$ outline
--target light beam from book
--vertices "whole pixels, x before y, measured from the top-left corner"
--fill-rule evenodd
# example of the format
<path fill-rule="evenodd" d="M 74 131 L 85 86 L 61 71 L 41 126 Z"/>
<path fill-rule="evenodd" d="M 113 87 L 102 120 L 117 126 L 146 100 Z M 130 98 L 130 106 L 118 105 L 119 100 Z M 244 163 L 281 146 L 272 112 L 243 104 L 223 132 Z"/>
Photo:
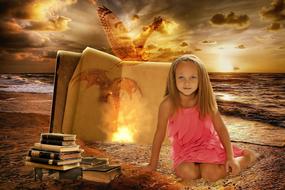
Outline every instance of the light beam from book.
<path fill-rule="evenodd" d="M 115 142 L 134 142 L 133 134 L 129 128 L 125 127 L 119 127 L 117 131 L 118 132 L 115 132 L 112 136 L 112 141 Z"/>

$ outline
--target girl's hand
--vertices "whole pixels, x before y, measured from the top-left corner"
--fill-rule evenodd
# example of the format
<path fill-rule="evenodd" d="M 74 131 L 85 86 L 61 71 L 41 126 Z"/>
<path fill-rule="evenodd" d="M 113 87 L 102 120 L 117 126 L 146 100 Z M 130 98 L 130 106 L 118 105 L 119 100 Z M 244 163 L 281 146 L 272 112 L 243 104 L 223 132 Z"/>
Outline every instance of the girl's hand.
<path fill-rule="evenodd" d="M 149 163 L 148 165 L 144 166 L 141 168 L 143 172 L 151 172 L 156 170 L 156 168 L 151 166 Z"/>
<path fill-rule="evenodd" d="M 240 170 L 240 165 L 238 163 L 235 159 L 230 159 L 226 161 L 226 166 L 225 164 L 226 170 L 227 171 L 225 172 L 230 173 L 234 175 L 238 175 L 239 174 L 241 169 Z"/>

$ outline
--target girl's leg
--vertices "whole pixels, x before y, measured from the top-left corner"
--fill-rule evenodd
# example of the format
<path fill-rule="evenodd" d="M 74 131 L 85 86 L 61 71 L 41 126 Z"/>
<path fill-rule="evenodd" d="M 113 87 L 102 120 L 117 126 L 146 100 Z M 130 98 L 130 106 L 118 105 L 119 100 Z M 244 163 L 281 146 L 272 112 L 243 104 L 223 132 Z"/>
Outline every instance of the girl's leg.
<path fill-rule="evenodd" d="M 243 170 L 247 168 L 248 167 L 252 166 L 257 159 L 258 158 L 258 154 L 257 153 L 253 151 L 248 149 L 244 149 L 243 153 L 244 155 L 240 157 L 235 158 L 238 162 L 240 166 L 241 170 Z"/>
<path fill-rule="evenodd" d="M 184 180 L 192 180 L 201 178 L 199 164 L 195 163 L 190 163 L 184 162 L 177 166 L 177 168 L 175 170 L 176 175 L 180 177 Z"/>
<path fill-rule="evenodd" d="M 225 177 L 227 175 L 225 167 L 225 165 L 221 164 L 213 164 L 201 163 L 200 166 L 201 177 L 206 180 L 212 182 L 213 182 Z"/>
<path fill-rule="evenodd" d="M 225 165 L 217 164 L 207 164 L 201 163 L 200 166 L 201 177 L 207 180 L 208 181 L 216 181 L 219 179 L 223 178 L 227 175 L 225 167 Z M 240 157 L 235 158 L 236 160 L 239 164 L 241 170 L 243 170 L 252 165 L 253 165 L 256 160 L 258 156 L 258 154 L 253 151 L 246 149 L 244 151 L 244 155 Z"/>

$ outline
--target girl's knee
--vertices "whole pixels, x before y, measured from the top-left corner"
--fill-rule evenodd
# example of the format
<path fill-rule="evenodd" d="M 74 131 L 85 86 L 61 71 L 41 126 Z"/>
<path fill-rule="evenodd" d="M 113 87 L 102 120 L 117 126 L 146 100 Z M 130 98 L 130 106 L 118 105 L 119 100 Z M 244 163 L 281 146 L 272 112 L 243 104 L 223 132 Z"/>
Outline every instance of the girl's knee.
<path fill-rule="evenodd" d="M 212 182 L 214 182 L 224 177 L 225 177 L 226 173 L 224 167 L 218 166 L 220 165 L 205 164 L 201 164 L 200 170 L 201 174 L 201 177 L 206 180 Z"/>
<path fill-rule="evenodd" d="M 198 179 L 202 176 L 200 174 L 199 167 L 197 166 L 194 165 L 196 164 L 191 165 L 192 163 L 191 164 L 187 165 L 189 164 L 181 164 L 176 170 L 176 175 L 180 177 L 184 180 L 191 180 Z"/>
<path fill-rule="evenodd" d="M 200 178 L 200 174 L 196 173 L 198 172 L 192 171 L 183 171 L 179 173 L 178 176 L 182 178 L 184 180 L 194 180 Z"/>

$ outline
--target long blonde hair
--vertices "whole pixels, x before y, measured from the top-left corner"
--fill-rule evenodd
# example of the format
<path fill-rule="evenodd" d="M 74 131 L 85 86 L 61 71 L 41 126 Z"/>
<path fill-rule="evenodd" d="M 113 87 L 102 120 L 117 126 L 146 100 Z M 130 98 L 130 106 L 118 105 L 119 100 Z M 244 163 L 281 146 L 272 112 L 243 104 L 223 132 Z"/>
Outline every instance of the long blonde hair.
<path fill-rule="evenodd" d="M 200 115 L 201 119 L 202 118 L 209 114 L 214 113 L 218 110 L 217 105 L 212 86 L 210 81 L 209 76 L 203 63 L 197 56 L 190 54 L 186 54 L 177 58 L 172 64 L 170 68 L 167 81 L 167 85 L 165 95 L 166 96 L 168 95 L 172 101 L 176 110 L 177 110 L 182 107 L 181 102 L 180 104 L 179 92 L 176 86 L 176 78 L 175 76 L 177 65 L 182 62 L 191 62 L 197 66 L 198 74 L 198 87 L 196 91 L 195 92 L 195 96 L 197 96 L 197 105 L 199 109 Z"/>

